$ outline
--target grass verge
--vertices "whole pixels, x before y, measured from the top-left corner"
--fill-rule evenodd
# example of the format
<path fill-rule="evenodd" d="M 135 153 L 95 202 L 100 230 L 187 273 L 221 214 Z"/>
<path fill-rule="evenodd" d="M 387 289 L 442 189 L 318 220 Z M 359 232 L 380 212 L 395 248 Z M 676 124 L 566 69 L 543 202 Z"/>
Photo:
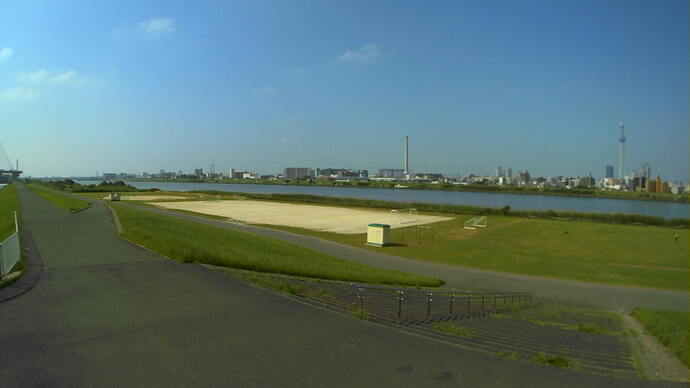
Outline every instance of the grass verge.
<path fill-rule="evenodd" d="M 14 184 L 11 184 L 0 189 L 0 242 L 4 240 L 15 232 L 15 226 L 14 211 L 19 211 L 19 198 Z"/>
<path fill-rule="evenodd" d="M 470 338 L 471 334 L 469 330 L 465 327 L 461 326 L 448 322 L 439 322 L 432 325 L 434 329 L 442 332 L 455 335 L 466 338 Z"/>
<path fill-rule="evenodd" d="M 690 361 L 688 358 L 688 334 L 689 330 L 688 323 L 688 312 L 664 310 L 656 310 L 635 308 L 631 311 L 630 315 L 634 317 L 644 326 L 646 331 L 655 337 L 686 365 L 690 368 Z"/>
<path fill-rule="evenodd" d="M 543 352 L 538 352 L 540 353 L 535 354 L 532 360 L 539 363 L 556 367 L 563 368 L 568 368 L 572 367 L 570 361 L 565 357 L 561 355 L 557 355 L 547 354 Z"/>
<path fill-rule="evenodd" d="M 438 286 L 442 284 L 441 280 L 408 273 L 377 268 L 347 261 L 288 243 L 264 237 L 176 218 L 152 213 L 117 204 L 112 204 L 123 228 L 123 237 L 176 260 L 184 262 L 196 262 L 261 272 L 278 273 L 315 278 L 384 284 L 395 284 L 413 286 Z"/>
<path fill-rule="evenodd" d="M 34 184 L 26 184 L 25 186 L 32 191 L 52 203 L 59 208 L 68 212 L 78 212 L 84 210 L 90 206 L 89 202 L 73 197 L 51 189 Z"/>

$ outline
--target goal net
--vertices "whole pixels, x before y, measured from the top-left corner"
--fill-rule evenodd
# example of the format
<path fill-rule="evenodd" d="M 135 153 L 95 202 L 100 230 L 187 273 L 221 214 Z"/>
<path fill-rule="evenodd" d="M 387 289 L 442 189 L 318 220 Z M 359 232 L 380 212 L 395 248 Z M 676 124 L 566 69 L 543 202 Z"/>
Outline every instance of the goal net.
<path fill-rule="evenodd" d="M 417 209 L 412 208 L 408 209 L 403 209 L 391 210 L 391 225 L 398 224 L 405 224 L 417 222 L 419 221 L 419 218 Z"/>

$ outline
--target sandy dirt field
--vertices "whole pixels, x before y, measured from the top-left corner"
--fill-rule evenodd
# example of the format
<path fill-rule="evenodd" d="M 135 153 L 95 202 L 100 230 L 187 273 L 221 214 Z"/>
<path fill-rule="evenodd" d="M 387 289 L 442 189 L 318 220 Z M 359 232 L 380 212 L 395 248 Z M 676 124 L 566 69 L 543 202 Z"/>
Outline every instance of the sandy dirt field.
<path fill-rule="evenodd" d="M 121 196 L 121 200 L 126 201 L 145 201 L 166 200 L 180 200 L 187 199 L 187 197 L 172 196 L 162 195 L 139 195 L 137 196 Z M 109 200 L 111 196 L 106 196 L 101 199 Z"/>
<path fill-rule="evenodd" d="M 369 223 L 381 223 L 388 224 L 395 228 L 427 224 L 452 219 L 447 217 L 418 215 L 418 221 L 401 224 L 392 222 L 390 211 L 378 210 L 363 210 L 338 207 L 292 204 L 260 201 L 242 200 L 216 201 L 157 202 L 152 204 L 162 208 L 183 210 L 219 216 L 251 224 L 264 224 L 290 226 L 314 230 L 348 234 L 365 233 Z M 400 217 L 404 220 L 405 216 Z"/>

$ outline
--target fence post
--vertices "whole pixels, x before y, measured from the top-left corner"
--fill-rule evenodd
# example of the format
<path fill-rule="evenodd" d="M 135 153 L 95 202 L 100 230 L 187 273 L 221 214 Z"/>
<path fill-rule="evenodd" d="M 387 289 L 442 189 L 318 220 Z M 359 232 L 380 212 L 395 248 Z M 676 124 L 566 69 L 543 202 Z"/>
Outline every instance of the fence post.
<path fill-rule="evenodd" d="M 430 314 L 430 309 L 432 298 L 432 293 L 428 293 L 427 298 L 427 319 L 429 318 Z"/>
<path fill-rule="evenodd" d="M 450 296 L 450 300 L 449 315 L 452 315 L 453 311 L 454 298 L 454 294 L 451 294 Z"/>
<path fill-rule="evenodd" d="M 403 295 L 403 291 L 398 291 L 398 318 L 402 317 L 401 316 L 402 306 Z"/>
<path fill-rule="evenodd" d="M 470 293 L 467 299 L 467 307 L 466 312 L 469 313 L 470 311 L 470 307 L 472 296 Z"/>
<path fill-rule="evenodd" d="M 357 290 L 359 291 L 360 307 L 360 313 L 363 318 L 364 316 L 364 289 L 360 288 Z"/>

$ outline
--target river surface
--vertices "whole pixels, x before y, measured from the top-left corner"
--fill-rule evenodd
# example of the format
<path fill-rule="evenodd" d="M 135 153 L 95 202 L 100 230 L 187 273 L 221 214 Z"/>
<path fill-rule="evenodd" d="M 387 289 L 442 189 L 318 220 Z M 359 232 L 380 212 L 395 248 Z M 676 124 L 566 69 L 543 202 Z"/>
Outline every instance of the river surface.
<path fill-rule="evenodd" d="M 255 193 L 307 194 L 325 196 L 405 202 L 420 202 L 440 204 L 449 204 L 488 207 L 502 207 L 508 204 L 512 209 L 527 210 L 555 210 L 585 212 L 624 213 L 640 214 L 668 218 L 688 218 L 690 210 L 689 203 L 636 200 L 580 197 L 549 196 L 526 194 L 474 192 L 435 190 L 390 189 L 317 186 L 304 186 L 248 184 L 202 183 L 167 182 L 134 182 L 125 182 L 140 189 L 158 188 L 169 191 L 187 191 L 210 190 Z M 93 184 L 98 182 L 90 181 L 79 181 L 83 184 Z"/>

